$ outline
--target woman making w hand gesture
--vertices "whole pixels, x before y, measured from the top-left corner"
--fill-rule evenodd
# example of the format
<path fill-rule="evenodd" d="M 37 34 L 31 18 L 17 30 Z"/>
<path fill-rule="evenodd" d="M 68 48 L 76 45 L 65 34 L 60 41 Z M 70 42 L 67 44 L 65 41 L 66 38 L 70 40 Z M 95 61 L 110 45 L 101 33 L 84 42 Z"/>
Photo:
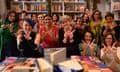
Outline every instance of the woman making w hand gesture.
<path fill-rule="evenodd" d="M 86 56 L 96 56 L 98 52 L 97 51 L 99 50 L 98 45 L 94 43 L 95 39 L 94 41 L 93 33 L 89 31 L 86 31 L 83 35 L 84 39 L 83 37 L 82 43 L 79 44 L 79 50 L 81 55 Z"/>
<path fill-rule="evenodd" d="M 115 38 L 113 34 L 112 33 L 109 33 L 105 34 L 103 41 L 103 45 L 102 43 L 103 48 L 101 50 L 101 58 L 103 62 L 115 72 L 120 72 L 120 60 L 117 56 L 117 41 L 116 43 Z"/>

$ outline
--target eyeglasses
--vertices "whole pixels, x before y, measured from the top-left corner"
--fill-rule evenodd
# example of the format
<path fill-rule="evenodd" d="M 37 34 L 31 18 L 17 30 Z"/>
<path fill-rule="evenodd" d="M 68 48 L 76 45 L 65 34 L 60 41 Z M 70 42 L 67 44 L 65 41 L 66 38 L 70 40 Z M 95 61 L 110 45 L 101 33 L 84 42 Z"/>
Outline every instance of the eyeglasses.
<path fill-rule="evenodd" d="M 113 39 L 111 38 L 104 38 L 107 39 Z"/>
<path fill-rule="evenodd" d="M 44 19 L 47 20 L 52 20 L 50 19 Z"/>

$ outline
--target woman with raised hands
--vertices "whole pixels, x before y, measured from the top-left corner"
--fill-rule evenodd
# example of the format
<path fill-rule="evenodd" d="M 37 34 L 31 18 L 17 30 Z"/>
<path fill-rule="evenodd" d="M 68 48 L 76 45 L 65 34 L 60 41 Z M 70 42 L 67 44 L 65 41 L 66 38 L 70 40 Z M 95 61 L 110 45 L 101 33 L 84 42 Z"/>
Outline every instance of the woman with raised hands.
<path fill-rule="evenodd" d="M 82 43 L 79 44 L 79 47 L 80 55 L 85 56 L 98 56 L 99 54 L 99 46 L 93 42 L 96 40 L 94 40 L 94 36 L 92 32 L 90 31 L 86 31 L 85 33 L 84 31 Z"/>
<path fill-rule="evenodd" d="M 117 56 L 117 49 L 118 45 L 117 47 L 117 42 L 113 34 L 111 33 L 106 33 L 103 40 L 101 51 L 101 58 L 103 62 L 115 72 L 119 72 L 120 70 L 120 60 Z"/>
<path fill-rule="evenodd" d="M 28 19 L 25 19 L 23 22 L 23 29 L 19 29 L 17 33 L 17 47 L 20 52 L 21 52 L 20 56 L 27 57 L 40 57 L 40 54 L 38 50 L 37 44 L 35 42 L 36 33 L 32 31 L 32 27 Z"/>
<path fill-rule="evenodd" d="M 79 55 L 78 45 L 80 41 L 81 37 L 79 30 L 72 26 L 74 25 L 71 25 L 70 21 L 70 19 L 71 21 L 70 16 L 66 15 L 64 15 L 61 20 L 62 24 L 62 26 L 59 30 L 59 40 L 62 47 L 66 47 L 66 53 L 68 58 L 72 56 L 70 55 Z"/>

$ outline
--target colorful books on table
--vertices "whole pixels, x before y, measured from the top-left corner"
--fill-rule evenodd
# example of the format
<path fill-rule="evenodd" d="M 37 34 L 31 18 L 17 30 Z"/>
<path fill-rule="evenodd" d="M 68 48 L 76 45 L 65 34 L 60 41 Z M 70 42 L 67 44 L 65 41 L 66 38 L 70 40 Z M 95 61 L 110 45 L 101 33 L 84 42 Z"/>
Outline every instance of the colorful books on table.
<path fill-rule="evenodd" d="M 0 72 L 27 72 L 31 71 L 34 72 L 38 71 L 39 72 L 37 68 L 36 61 L 36 59 L 34 58 L 18 57 L 10 57 L 6 58 L 3 62 L 0 63 Z"/>

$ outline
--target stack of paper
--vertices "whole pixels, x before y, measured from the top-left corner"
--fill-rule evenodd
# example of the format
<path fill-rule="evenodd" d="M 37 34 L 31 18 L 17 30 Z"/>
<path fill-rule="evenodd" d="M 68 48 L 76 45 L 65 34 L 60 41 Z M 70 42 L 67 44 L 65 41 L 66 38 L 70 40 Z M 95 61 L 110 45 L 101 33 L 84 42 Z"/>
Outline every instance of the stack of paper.
<path fill-rule="evenodd" d="M 66 61 L 58 63 L 58 65 L 62 72 L 70 72 L 74 71 L 75 72 L 80 71 L 78 72 L 83 72 L 83 67 L 82 66 L 78 61 L 74 60 L 69 60 L 67 61 Z"/>
<path fill-rule="evenodd" d="M 50 60 L 51 64 L 56 65 L 58 63 L 66 60 L 66 48 L 62 48 L 57 51 L 50 53 Z"/>

